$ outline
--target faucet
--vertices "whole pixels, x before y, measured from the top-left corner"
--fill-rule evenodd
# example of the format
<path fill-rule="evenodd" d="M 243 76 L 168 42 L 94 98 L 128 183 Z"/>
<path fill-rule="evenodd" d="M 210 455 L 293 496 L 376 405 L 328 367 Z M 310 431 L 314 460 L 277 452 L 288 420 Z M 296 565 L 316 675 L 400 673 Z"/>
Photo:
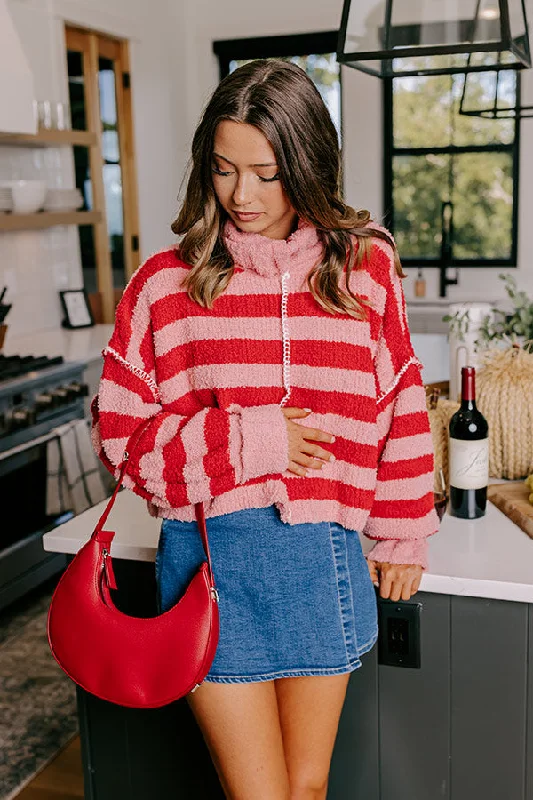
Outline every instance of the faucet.
<path fill-rule="evenodd" d="M 447 274 L 447 270 L 450 264 L 452 248 L 453 214 L 453 205 L 449 200 L 442 203 L 442 223 L 441 258 L 439 268 L 440 273 L 439 280 L 439 296 L 442 298 L 446 297 L 447 286 L 452 285 L 457 285 L 459 281 L 458 269 L 455 267 L 455 278 L 449 278 Z"/>
<path fill-rule="evenodd" d="M 455 276 L 452 278 L 448 277 L 447 272 L 448 265 L 442 263 L 439 267 L 440 274 L 439 279 L 439 296 L 442 298 L 446 297 L 446 292 L 447 286 L 452 285 L 457 285 L 459 281 L 458 270 L 459 269 L 455 268 Z"/>

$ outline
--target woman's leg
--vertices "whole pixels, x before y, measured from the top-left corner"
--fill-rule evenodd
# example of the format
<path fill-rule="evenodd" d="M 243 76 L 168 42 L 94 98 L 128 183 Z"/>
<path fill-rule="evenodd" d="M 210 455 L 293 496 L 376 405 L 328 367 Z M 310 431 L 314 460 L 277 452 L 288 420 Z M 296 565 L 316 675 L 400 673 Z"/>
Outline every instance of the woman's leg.
<path fill-rule="evenodd" d="M 350 673 L 341 675 L 298 677 L 279 679 L 275 681 L 283 743 L 290 785 L 290 800 L 326 800 L 331 758 Z"/>
<path fill-rule="evenodd" d="M 289 785 L 281 732 L 276 693 L 273 681 L 251 683 L 221 683 L 205 682 L 192 694 L 187 695 L 187 699 L 202 732 L 228 800 L 290 800 Z"/>

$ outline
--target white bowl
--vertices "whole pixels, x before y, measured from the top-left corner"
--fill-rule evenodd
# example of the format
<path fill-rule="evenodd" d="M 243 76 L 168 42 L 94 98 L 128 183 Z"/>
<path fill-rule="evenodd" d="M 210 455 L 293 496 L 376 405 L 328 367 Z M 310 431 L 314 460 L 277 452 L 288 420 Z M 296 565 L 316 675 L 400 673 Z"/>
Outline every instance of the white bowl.
<path fill-rule="evenodd" d="M 39 180 L 21 180 L 12 182 L 11 187 L 13 206 L 13 213 L 33 213 L 42 209 L 44 204 L 47 189 L 45 181 Z"/>

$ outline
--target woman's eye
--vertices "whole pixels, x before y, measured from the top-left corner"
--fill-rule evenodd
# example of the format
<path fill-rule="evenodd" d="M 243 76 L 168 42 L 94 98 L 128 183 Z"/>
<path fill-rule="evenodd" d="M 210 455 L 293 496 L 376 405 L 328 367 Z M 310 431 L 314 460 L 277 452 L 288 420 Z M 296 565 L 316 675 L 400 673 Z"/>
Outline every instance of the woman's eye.
<path fill-rule="evenodd" d="M 273 182 L 279 180 L 280 180 L 280 174 L 279 172 L 271 178 L 266 178 L 259 176 L 260 181 L 265 182 Z"/>
<path fill-rule="evenodd" d="M 228 176 L 232 174 L 231 171 L 223 171 L 219 169 L 215 166 L 214 167 L 213 165 L 212 170 L 215 174 L 222 176 Z"/>

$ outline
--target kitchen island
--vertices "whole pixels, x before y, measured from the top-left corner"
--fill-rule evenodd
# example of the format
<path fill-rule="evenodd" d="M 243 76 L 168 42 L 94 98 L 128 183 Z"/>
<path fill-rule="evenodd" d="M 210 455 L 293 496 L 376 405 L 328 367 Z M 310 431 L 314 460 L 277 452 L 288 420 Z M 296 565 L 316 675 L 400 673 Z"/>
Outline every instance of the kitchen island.
<path fill-rule="evenodd" d="M 363 658 L 363 666 L 351 676 L 333 758 L 328 800 L 533 800 L 533 663 L 529 656 L 533 632 L 533 541 L 489 502 L 486 517 L 472 521 L 460 520 L 445 514 L 439 532 L 430 539 L 429 569 L 423 576 L 420 592 L 407 603 L 379 602 L 383 620 L 394 610 L 398 625 L 382 622 L 381 644 Z M 122 797 L 132 800 L 148 797 L 211 800 L 224 797 L 198 728 L 184 700 L 156 710 L 123 709 L 78 690 L 86 798 L 93 800 Z M 160 523 L 148 515 L 144 502 L 126 489 L 120 492 L 107 525 L 118 532 L 111 548 L 119 585 L 118 606 L 128 613 L 146 615 L 155 614 L 153 565 Z M 87 539 L 103 509 L 102 503 L 44 536 L 46 550 L 74 554 Z M 419 635 L 407 622 L 411 605 L 420 619 Z M 413 658 L 420 666 L 392 666 Z M 372 544 L 363 538 L 363 549 L 368 552 Z"/>

